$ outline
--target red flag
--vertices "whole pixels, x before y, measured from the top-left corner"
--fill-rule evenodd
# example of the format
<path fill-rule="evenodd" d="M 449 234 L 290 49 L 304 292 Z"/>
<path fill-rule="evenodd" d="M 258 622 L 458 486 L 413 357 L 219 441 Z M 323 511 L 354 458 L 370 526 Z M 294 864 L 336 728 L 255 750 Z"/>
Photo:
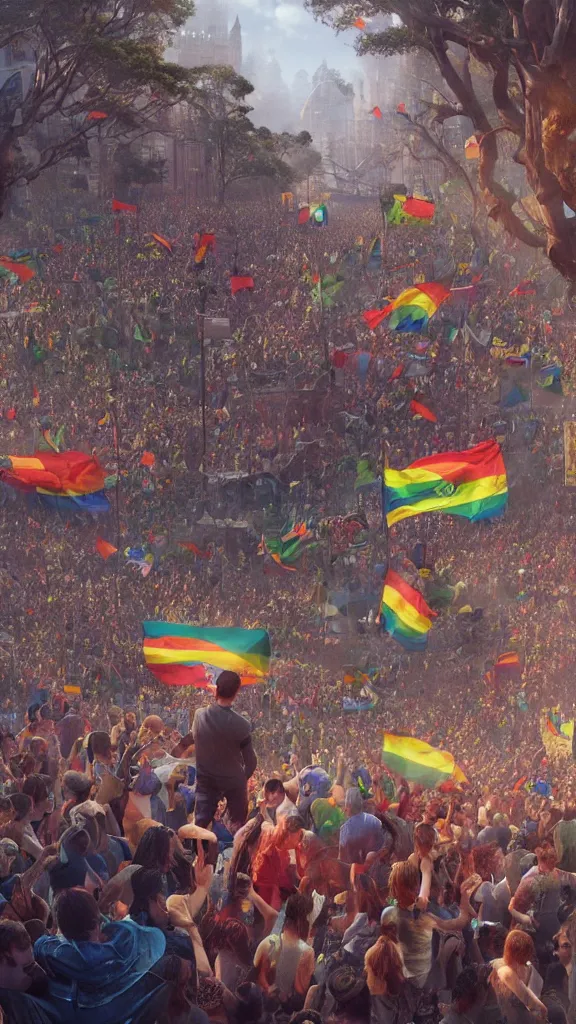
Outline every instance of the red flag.
<path fill-rule="evenodd" d="M 172 254 L 172 246 L 170 242 L 161 236 L 153 232 L 149 232 L 150 236 L 159 244 L 166 248 Z"/>
<path fill-rule="evenodd" d="M 63 251 L 64 247 L 63 243 L 58 243 L 52 247 L 52 251 L 56 254 L 60 254 Z"/>
<path fill-rule="evenodd" d="M 113 554 L 117 553 L 118 549 L 114 546 L 102 538 L 98 536 L 95 545 L 96 550 L 105 561 Z"/>
<path fill-rule="evenodd" d="M 413 399 L 410 404 L 410 410 L 413 415 L 417 415 L 431 422 L 437 422 L 437 418 L 435 414 L 418 400 Z"/>
<path fill-rule="evenodd" d="M 365 21 L 361 16 L 354 21 L 354 27 L 358 28 L 358 29 L 362 30 L 366 28 L 366 23 Z"/>
<path fill-rule="evenodd" d="M 527 279 L 520 282 L 509 294 L 509 296 L 516 296 L 535 295 L 536 291 L 532 281 Z"/>
<path fill-rule="evenodd" d="M 210 552 L 201 550 L 197 545 L 192 542 L 178 542 L 179 545 L 187 550 L 191 551 L 199 558 L 203 560 L 210 560 L 212 556 Z"/>
<path fill-rule="evenodd" d="M 132 213 L 136 214 L 138 211 L 138 207 L 135 205 L 126 203 L 113 199 L 112 202 L 112 212 L 121 212 Z"/>
<path fill-rule="evenodd" d="M 18 277 L 21 283 L 25 283 L 32 279 L 35 275 L 35 271 L 28 266 L 27 264 L 15 262 L 6 257 L 0 257 L 0 265 Z"/>
<path fill-rule="evenodd" d="M 152 452 L 144 451 L 140 461 L 140 465 L 147 467 L 152 467 L 155 463 L 155 456 Z"/>
<path fill-rule="evenodd" d="M 397 113 L 403 114 L 407 114 L 406 107 L 406 106 L 404 102 L 402 102 L 397 105 Z"/>
<path fill-rule="evenodd" d="M 371 113 L 378 119 L 382 119 L 382 113 L 381 109 L 377 106 L 376 106 L 372 109 Z"/>
<path fill-rule="evenodd" d="M 106 119 L 108 116 L 105 112 L 101 111 L 94 110 L 89 112 L 87 116 L 87 121 L 94 121 Z"/>
<path fill-rule="evenodd" d="M 231 290 L 233 297 L 238 292 L 242 290 L 250 290 L 254 288 L 254 282 L 252 277 L 246 276 L 233 276 L 230 278 Z"/>
<path fill-rule="evenodd" d="M 10 421 L 13 421 L 16 417 L 16 408 L 14 407 L 10 407 L 6 412 L 6 419 Z"/>
<path fill-rule="evenodd" d="M 381 310 L 370 310 L 366 311 L 362 314 L 363 318 L 371 330 L 374 330 L 380 325 L 391 310 L 391 303 Z"/>
<path fill-rule="evenodd" d="M 404 364 L 399 364 L 394 370 L 390 377 L 388 378 L 388 382 L 391 382 L 397 379 L 399 379 L 404 371 Z"/>
<path fill-rule="evenodd" d="M 305 224 L 309 221 L 310 217 L 310 210 L 309 206 L 305 206 L 300 209 L 298 213 L 298 224 L 301 225 Z"/>

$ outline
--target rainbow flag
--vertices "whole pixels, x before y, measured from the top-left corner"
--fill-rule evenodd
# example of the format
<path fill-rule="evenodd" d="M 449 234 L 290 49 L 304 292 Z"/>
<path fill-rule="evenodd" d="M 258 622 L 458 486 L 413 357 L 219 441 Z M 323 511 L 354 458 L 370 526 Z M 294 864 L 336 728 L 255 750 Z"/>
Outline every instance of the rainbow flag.
<path fill-rule="evenodd" d="M 384 468 L 384 499 L 388 527 L 406 518 L 428 512 L 443 512 L 464 517 L 473 521 L 492 518 L 504 511 L 508 496 L 506 472 L 500 447 L 494 439 L 481 443 L 465 451 L 440 453 L 418 460 L 403 470 Z"/>
<path fill-rule="evenodd" d="M 404 333 L 410 332 L 419 333 L 426 329 L 429 321 L 439 307 L 452 294 L 442 284 L 431 282 L 405 289 L 396 299 L 391 300 L 382 310 L 369 310 L 363 313 L 363 317 L 369 328 L 373 330 L 382 323 L 387 316 L 391 314 L 388 329 Z"/>
<path fill-rule="evenodd" d="M 380 618 L 381 624 L 391 636 L 395 639 L 408 651 L 421 652 L 426 650 L 428 634 L 432 626 L 432 618 L 438 614 L 430 609 L 420 592 L 407 583 L 399 574 L 389 569 L 385 579 L 381 603 Z"/>
<path fill-rule="evenodd" d="M 388 770 L 398 774 L 408 781 L 413 781 L 427 788 L 435 788 L 450 779 L 458 783 L 468 783 L 467 778 L 455 762 L 453 755 L 447 751 L 436 749 L 421 739 L 384 732 L 382 759 Z"/>
<path fill-rule="evenodd" d="M 262 681 L 268 675 L 271 651 L 269 634 L 264 630 L 221 627 L 203 627 L 159 621 L 144 621 L 143 626 L 144 637 L 143 648 L 146 665 L 161 682 L 175 686 L 206 686 L 208 682 L 204 668 L 235 671 L 240 675 L 243 685 Z"/>
<path fill-rule="evenodd" d="M 9 456 L 3 461 L 6 465 L 0 465 L 0 480 L 7 485 L 29 493 L 36 493 L 43 503 L 60 511 L 84 511 L 96 514 L 109 511 L 110 505 L 104 491 L 106 476 L 97 459 L 82 452 L 72 450 L 67 452 L 40 451 L 29 457 Z"/>

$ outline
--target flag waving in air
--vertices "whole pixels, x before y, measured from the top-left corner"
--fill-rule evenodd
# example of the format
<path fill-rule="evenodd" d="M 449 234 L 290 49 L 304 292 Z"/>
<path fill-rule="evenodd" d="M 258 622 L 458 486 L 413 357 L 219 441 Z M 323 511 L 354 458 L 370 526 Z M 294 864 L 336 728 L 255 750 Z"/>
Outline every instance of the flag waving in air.
<path fill-rule="evenodd" d="M 412 586 L 393 570 L 389 570 L 385 579 L 381 605 L 380 621 L 385 630 L 407 650 L 414 652 L 422 652 L 426 650 L 428 633 L 432 626 L 432 618 L 438 614 L 429 608 L 421 593 Z"/>
<path fill-rule="evenodd" d="M 465 517 L 473 521 L 492 518 L 503 511 L 507 503 L 508 491 L 506 472 L 500 447 L 495 440 L 488 440 L 464 451 L 440 453 L 418 460 L 403 470 L 396 470 L 386 467 L 384 471 L 384 495 L 387 524 L 390 526 L 406 518 L 426 512 L 444 512 Z"/>
<path fill-rule="evenodd" d="M 218 670 L 228 670 L 236 672 L 240 675 L 243 685 L 262 681 L 268 674 L 271 651 L 269 635 L 266 630 L 219 627 L 206 627 L 157 621 L 145 621 L 143 625 L 144 639 L 143 646 L 146 665 L 161 682 L 173 686 L 206 685 L 203 665 Z"/>
<path fill-rule="evenodd" d="M 110 505 L 104 492 L 105 474 L 97 459 L 82 452 L 72 450 L 63 452 L 41 451 L 29 457 L 12 456 L 0 459 L 0 480 L 9 486 L 31 493 L 35 492 L 43 503 L 59 510 L 83 511 L 95 514 L 109 511 Z"/>

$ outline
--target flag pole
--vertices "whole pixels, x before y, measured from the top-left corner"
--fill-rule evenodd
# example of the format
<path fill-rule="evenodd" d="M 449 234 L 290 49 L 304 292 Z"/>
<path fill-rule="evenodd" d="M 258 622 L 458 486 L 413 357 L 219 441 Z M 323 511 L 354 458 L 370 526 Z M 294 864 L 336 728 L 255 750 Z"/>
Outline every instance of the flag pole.
<path fill-rule="evenodd" d="M 390 530 L 387 522 L 386 507 L 386 469 L 388 465 L 388 443 L 386 439 L 383 439 L 382 444 L 382 530 L 384 534 L 385 541 L 386 571 L 388 570 L 390 555 Z"/>

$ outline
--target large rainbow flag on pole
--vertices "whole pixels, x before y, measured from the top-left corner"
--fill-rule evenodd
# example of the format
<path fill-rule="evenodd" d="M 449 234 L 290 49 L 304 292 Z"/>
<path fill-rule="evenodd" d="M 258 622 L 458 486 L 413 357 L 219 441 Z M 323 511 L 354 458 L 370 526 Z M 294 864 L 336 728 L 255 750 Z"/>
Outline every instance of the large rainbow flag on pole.
<path fill-rule="evenodd" d="M 168 685 L 205 687 L 208 682 L 204 667 L 219 670 L 230 670 L 238 673 L 244 685 L 260 682 L 268 675 L 271 652 L 269 633 L 265 630 L 219 627 L 203 627 L 159 621 L 144 621 L 143 626 L 144 637 L 143 648 L 146 665 L 160 681 Z"/>
<path fill-rule="evenodd" d="M 438 614 L 429 608 L 421 593 L 414 588 L 397 573 L 389 569 L 385 579 L 381 604 L 380 621 L 385 630 L 408 651 L 421 652 L 426 650 L 428 634 L 432 626 L 432 618 Z"/>
<path fill-rule="evenodd" d="M 395 299 L 391 300 L 382 310 L 368 310 L 363 313 L 363 318 L 371 330 L 375 329 L 391 313 L 388 329 L 404 333 L 410 332 L 419 333 L 426 329 L 430 319 L 441 305 L 451 295 L 450 290 L 440 283 L 430 282 L 406 289 Z"/>
<path fill-rule="evenodd" d="M 97 459 L 80 451 L 71 450 L 63 452 L 37 452 L 30 457 L 8 456 L 0 459 L 0 480 L 7 485 L 29 493 L 36 493 L 43 503 L 59 510 L 83 511 L 95 514 L 109 511 L 110 505 L 104 491 L 106 476 Z"/>
<path fill-rule="evenodd" d="M 388 527 L 406 518 L 428 512 L 443 512 L 464 517 L 473 521 L 492 518 L 501 513 L 507 504 L 508 490 L 505 466 L 500 446 L 495 440 L 487 440 L 465 451 L 440 453 L 418 460 L 403 470 L 384 468 L 384 501 Z"/>
<path fill-rule="evenodd" d="M 419 739 L 385 732 L 384 736 L 382 756 L 383 762 L 389 770 L 400 775 L 406 780 L 415 782 L 427 788 L 435 788 L 449 780 L 459 783 L 468 783 L 467 778 L 455 762 L 453 755 L 446 751 L 438 749 Z"/>

